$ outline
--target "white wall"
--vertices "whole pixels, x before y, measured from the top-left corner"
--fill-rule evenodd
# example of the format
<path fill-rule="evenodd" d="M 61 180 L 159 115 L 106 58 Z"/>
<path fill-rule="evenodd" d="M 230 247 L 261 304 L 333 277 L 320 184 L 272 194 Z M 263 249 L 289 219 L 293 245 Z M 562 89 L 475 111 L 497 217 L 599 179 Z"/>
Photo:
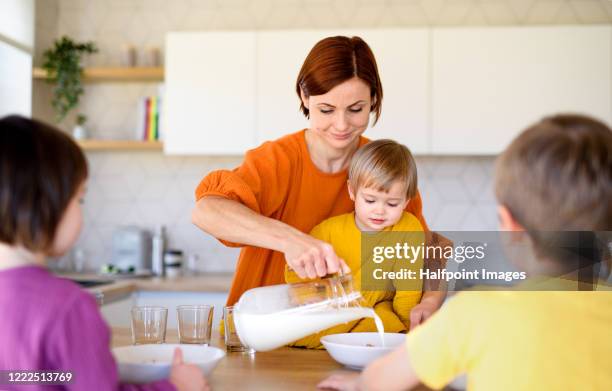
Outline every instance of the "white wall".
<path fill-rule="evenodd" d="M 20 114 L 26 116 L 31 116 L 31 106 L 32 83 L 31 74 L 34 39 L 34 0 L 0 0 L 0 117 L 9 114 Z"/>
<path fill-rule="evenodd" d="M 10 40 L 18 44 L 22 45 L 31 50 L 34 45 L 34 15 L 35 5 L 34 0 L 0 0 L 0 39 L 7 41 Z"/>
<path fill-rule="evenodd" d="M 29 117 L 31 114 L 31 103 L 32 81 L 31 75 L 32 61 L 32 56 L 28 53 L 4 42 L 0 41 L 0 117 L 10 114 L 18 114 Z"/>

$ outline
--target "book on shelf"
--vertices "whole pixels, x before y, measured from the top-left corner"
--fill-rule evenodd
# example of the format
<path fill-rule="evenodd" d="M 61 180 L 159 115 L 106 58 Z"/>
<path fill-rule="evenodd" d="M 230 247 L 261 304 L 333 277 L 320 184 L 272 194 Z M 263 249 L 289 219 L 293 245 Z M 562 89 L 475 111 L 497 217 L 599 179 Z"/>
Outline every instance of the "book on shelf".
<path fill-rule="evenodd" d="M 141 99 L 140 107 L 138 117 L 139 115 L 139 123 L 137 133 L 138 139 L 146 141 L 156 141 L 162 139 L 160 128 L 161 98 L 158 96 L 148 96 Z"/>

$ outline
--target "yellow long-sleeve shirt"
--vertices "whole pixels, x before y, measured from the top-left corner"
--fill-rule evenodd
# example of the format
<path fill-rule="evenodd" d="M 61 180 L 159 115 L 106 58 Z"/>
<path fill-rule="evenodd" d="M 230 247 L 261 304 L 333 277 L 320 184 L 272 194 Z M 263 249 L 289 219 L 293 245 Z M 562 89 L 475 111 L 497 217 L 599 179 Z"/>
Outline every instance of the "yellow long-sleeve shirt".
<path fill-rule="evenodd" d="M 328 218 L 311 230 L 311 235 L 332 245 L 337 255 L 346 261 L 351 270 L 355 289 L 360 290 L 364 300 L 364 306 L 373 308 L 382 321 L 386 332 L 403 332 L 408 330 L 410 325 L 409 317 L 411 309 L 420 302 L 422 294 L 422 285 L 420 281 L 414 282 L 410 285 L 410 290 L 400 290 L 398 286 L 391 283 L 383 290 L 369 291 L 361 290 L 362 275 L 361 260 L 361 240 L 362 234 L 355 222 L 354 212 Z M 365 318 L 344 324 L 338 325 L 294 342 L 290 346 L 313 348 L 322 348 L 320 338 L 325 335 L 350 332 L 368 332 L 377 331 L 373 318 Z M 415 236 L 414 232 L 423 232 L 422 226 L 417 218 L 413 214 L 405 212 L 400 220 L 394 225 L 386 228 L 384 232 L 412 232 L 406 236 L 406 240 L 423 242 L 424 234 Z M 285 271 L 285 279 L 287 283 L 305 282 L 286 266 Z M 422 258 L 418 258 L 414 263 L 406 263 L 411 270 L 419 271 L 423 264 Z"/>

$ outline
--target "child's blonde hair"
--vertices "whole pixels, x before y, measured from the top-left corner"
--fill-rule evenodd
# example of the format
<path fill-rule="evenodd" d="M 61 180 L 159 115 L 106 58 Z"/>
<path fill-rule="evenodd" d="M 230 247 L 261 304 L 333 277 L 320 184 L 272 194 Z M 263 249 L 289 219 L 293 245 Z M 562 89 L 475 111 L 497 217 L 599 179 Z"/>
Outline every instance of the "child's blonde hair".
<path fill-rule="evenodd" d="M 417 171 L 415 161 L 410 151 L 406 146 L 389 139 L 380 139 L 369 143 L 357 150 L 351 161 L 348 174 L 349 184 L 354 192 L 361 186 L 368 188 L 373 188 L 379 191 L 388 192 L 394 183 L 399 181 L 405 185 L 407 199 L 409 199 L 415 196 L 417 191 Z"/>

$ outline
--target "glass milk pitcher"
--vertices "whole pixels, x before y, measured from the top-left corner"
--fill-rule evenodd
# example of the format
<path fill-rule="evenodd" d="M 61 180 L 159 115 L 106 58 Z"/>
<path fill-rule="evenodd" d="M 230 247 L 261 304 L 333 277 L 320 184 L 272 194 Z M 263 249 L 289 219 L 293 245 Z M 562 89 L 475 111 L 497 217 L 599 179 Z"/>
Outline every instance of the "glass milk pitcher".
<path fill-rule="evenodd" d="M 306 336 L 339 324 L 366 317 L 374 317 L 373 309 L 361 307 L 362 297 L 359 291 L 353 288 L 352 275 L 348 275 L 334 277 L 308 282 L 260 287 L 246 291 L 235 305 L 234 319 L 237 331 L 242 343 L 259 351 L 267 351 L 283 346 Z"/>

